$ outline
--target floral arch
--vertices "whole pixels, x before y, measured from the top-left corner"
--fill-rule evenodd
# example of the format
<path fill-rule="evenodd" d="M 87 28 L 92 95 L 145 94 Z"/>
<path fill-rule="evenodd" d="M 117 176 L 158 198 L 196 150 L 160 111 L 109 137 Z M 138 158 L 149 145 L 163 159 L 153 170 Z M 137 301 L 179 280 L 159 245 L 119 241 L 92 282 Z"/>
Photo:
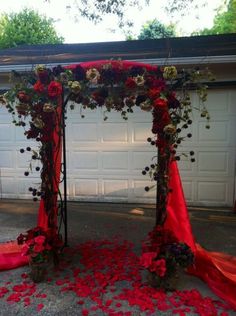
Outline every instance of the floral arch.
<path fill-rule="evenodd" d="M 204 279 L 216 293 L 227 300 L 236 308 L 236 298 L 235 294 L 236 280 L 232 278 L 229 271 L 231 267 L 227 256 L 208 252 L 195 243 L 192 233 L 176 161 L 181 159 L 175 150 L 185 137 L 191 137 L 191 133 L 182 133 L 192 122 L 191 115 L 192 109 L 189 94 L 189 90 L 194 86 L 200 98 L 199 112 L 208 120 L 209 116 L 204 104 L 206 97 L 206 85 L 201 81 L 211 74 L 207 71 L 202 72 L 198 69 L 178 72 L 175 67 L 171 66 L 162 68 L 155 66 L 133 62 L 132 61 L 98 61 L 78 64 L 64 67 L 60 66 L 50 69 L 43 66 L 36 67 L 35 71 L 29 73 L 15 74 L 15 85 L 1 99 L 13 117 L 13 124 L 24 127 L 26 139 L 36 139 L 38 150 L 29 147 L 21 149 L 22 154 L 25 150 L 32 153 L 30 168 L 25 173 L 26 177 L 33 169 L 40 172 L 42 183 L 38 188 L 30 187 L 29 190 L 32 194 L 35 201 L 40 200 L 38 219 L 38 226 L 46 231 L 57 242 L 61 220 L 65 225 L 65 238 L 67 238 L 67 223 L 65 210 L 66 204 L 66 197 L 61 199 L 62 205 L 61 219 L 58 224 L 58 194 L 61 198 L 59 184 L 62 170 L 66 182 L 65 169 L 65 114 L 67 103 L 71 101 L 71 108 L 78 106 L 93 109 L 97 107 L 105 107 L 106 111 L 114 110 L 120 112 L 123 119 L 127 120 L 129 114 L 133 112 L 134 106 L 138 106 L 144 111 L 151 111 L 153 118 L 151 128 L 152 135 L 148 140 L 149 144 L 157 147 L 157 161 L 144 169 L 143 174 L 149 173 L 151 178 L 157 189 L 156 210 L 156 224 L 170 230 L 178 240 L 186 243 L 191 249 L 195 256 L 195 265 L 188 271 Z M 27 263 L 27 258 L 22 257 L 18 254 L 14 254 L 11 268 Z M 189 154 L 190 159 L 194 162 L 194 153 L 192 150 Z M 61 165 L 61 157 L 63 152 L 64 159 Z M 227 295 L 224 287 L 227 286 Z M 149 186 L 144 189 L 149 190 Z"/>

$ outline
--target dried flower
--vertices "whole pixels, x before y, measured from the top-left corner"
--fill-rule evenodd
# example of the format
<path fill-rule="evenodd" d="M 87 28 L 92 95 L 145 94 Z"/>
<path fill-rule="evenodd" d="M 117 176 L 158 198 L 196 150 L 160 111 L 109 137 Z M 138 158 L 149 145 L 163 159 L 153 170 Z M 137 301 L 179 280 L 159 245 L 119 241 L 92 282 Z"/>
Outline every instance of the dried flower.
<path fill-rule="evenodd" d="M 145 80 L 143 76 L 139 75 L 138 76 L 133 78 L 136 83 L 137 86 L 143 86 L 145 82 Z"/>
<path fill-rule="evenodd" d="M 152 109 L 152 105 L 149 99 L 147 99 L 147 100 L 141 103 L 140 104 L 140 108 L 145 111 L 151 111 Z"/>
<path fill-rule="evenodd" d="M 169 79 L 175 79 L 177 76 L 177 70 L 175 66 L 167 66 L 169 67 L 164 67 L 163 77 L 168 80 Z"/>
<path fill-rule="evenodd" d="M 34 122 L 32 122 L 35 127 L 41 129 L 45 126 L 45 125 L 42 119 L 41 119 L 37 117 L 32 121 Z"/>
<path fill-rule="evenodd" d="M 44 112 L 48 112 L 49 113 L 54 111 L 55 110 L 54 106 L 50 103 L 45 103 L 43 106 L 43 110 Z"/>
<path fill-rule="evenodd" d="M 69 81 L 68 84 L 69 87 L 74 94 L 78 94 L 81 90 L 81 86 L 79 82 L 77 81 Z"/>
<path fill-rule="evenodd" d="M 173 124 L 169 124 L 165 126 L 163 130 L 164 130 L 164 132 L 168 135 L 172 135 L 176 133 L 176 128 Z"/>
<path fill-rule="evenodd" d="M 86 71 L 86 77 L 91 83 L 96 84 L 97 84 L 99 79 L 100 79 L 100 75 L 99 71 L 95 68 L 92 68 Z"/>

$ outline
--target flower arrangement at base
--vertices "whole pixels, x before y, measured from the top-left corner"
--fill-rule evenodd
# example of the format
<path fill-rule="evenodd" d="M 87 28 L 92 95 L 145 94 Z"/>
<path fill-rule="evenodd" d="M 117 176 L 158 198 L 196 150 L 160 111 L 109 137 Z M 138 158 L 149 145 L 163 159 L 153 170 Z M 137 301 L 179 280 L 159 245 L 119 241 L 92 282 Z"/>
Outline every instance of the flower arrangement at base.
<path fill-rule="evenodd" d="M 58 255 L 63 244 L 61 239 L 59 235 L 44 231 L 41 227 L 36 227 L 29 230 L 24 234 L 20 234 L 17 238 L 18 245 L 22 245 L 22 256 L 29 256 L 29 263 L 31 270 L 30 274 L 31 278 L 34 282 L 39 282 L 43 281 L 45 277 L 46 271 L 53 258 L 55 263 L 55 257 L 58 258 Z"/>
<path fill-rule="evenodd" d="M 190 266 L 194 263 L 194 255 L 190 248 L 186 243 L 180 242 L 175 237 L 172 232 L 166 229 L 161 226 L 157 226 L 148 234 L 148 238 L 143 242 L 142 250 L 142 254 L 140 258 L 141 266 L 148 270 L 148 281 L 151 286 L 161 288 L 165 290 L 173 290 L 176 288 L 176 284 L 178 280 L 179 272 Z"/>

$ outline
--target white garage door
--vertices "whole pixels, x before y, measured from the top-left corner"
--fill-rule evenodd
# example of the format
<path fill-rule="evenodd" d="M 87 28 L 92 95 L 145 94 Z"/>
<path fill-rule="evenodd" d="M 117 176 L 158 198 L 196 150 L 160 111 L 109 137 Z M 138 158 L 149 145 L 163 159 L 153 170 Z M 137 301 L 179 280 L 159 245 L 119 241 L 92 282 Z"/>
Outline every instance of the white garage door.
<path fill-rule="evenodd" d="M 71 200 L 132 202 L 139 203 L 155 203 L 155 191 L 145 192 L 144 187 L 150 184 L 149 179 L 141 174 L 143 167 L 150 164 L 151 159 L 155 156 L 155 148 L 145 141 L 151 134 L 151 114 L 137 109 L 134 114 L 130 114 L 128 121 L 124 121 L 118 113 L 110 113 L 107 121 L 103 122 L 103 110 L 89 111 L 84 112 L 85 118 L 81 119 L 79 109 L 68 112 L 67 129 L 68 185 L 68 193 Z M 212 117 L 210 130 L 205 129 L 205 122 L 194 112 L 195 123 L 192 127 L 193 138 L 184 144 L 183 151 L 194 150 L 197 163 L 192 163 L 182 159 L 179 164 L 186 197 L 189 204 L 194 205 L 217 206 L 232 206 L 234 198 L 236 133 L 235 129 L 236 115 L 236 93 L 229 90 L 214 90 L 209 93 L 208 106 Z M 7 112 L 1 108 L 0 123 L 0 150 L 1 154 L 0 161 L 0 182 L 1 198 L 26 198 L 30 197 L 27 190 L 32 183 L 38 183 L 39 179 L 35 175 L 25 178 L 23 174 L 27 165 L 27 155 L 19 153 L 19 149 L 26 146 L 30 143 L 25 140 L 22 129 L 14 127 Z M 196 104 L 198 99 L 193 97 Z"/>

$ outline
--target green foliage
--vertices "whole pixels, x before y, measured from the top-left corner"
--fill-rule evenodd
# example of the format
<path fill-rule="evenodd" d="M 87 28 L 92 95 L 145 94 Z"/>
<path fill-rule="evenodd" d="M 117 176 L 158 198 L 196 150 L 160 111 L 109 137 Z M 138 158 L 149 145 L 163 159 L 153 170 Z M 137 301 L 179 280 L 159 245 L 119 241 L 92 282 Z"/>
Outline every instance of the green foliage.
<path fill-rule="evenodd" d="M 2 14 L 0 17 L 0 48 L 7 48 L 14 47 L 19 45 L 28 44 L 53 44 L 62 43 L 64 39 L 57 35 L 56 31 L 53 25 L 53 20 L 44 16 L 40 15 L 36 12 L 29 9 L 25 9 L 18 13 Z"/>
<path fill-rule="evenodd" d="M 208 29 L 204 29 L 196 34 L 199 35 L 204 35 L 219 34 L 236 33 L 236 0 L 229 0 L 225 10 L 222 13 L 222 7 L 219 8 L 217 14 L 214 19 L 214 24 L 212 28 Z"/>
<path fill-rule="evenodd" d="M 161 23 L 156 19 L 149 21 L 144 25 L 142 27 L 139 36 L 138 34 L 138 39 L 142 40 L 147 39 L 157 39 L 162 38 L 173 37 L 176 35 L 175 26 L 173 25 L 165 25 Z"/>
<path fill-rule="evenodd" d="M 74 0 L 72 3 L 72 1 L 67 5 L 67 9 L 71 10 L 77 20 L 81 16 L 85 17 L 89 20 L 95 23 L 101 22 L 104 18 L 104 17 L 108 15 L 112 15 L 113 17 L 117 18 L 118 26 L 121 28 L 128 27 L 132 26 L 133 23 L 125 17 L 125 13 L 126 13 L 128 9 L 132 9 L 133 7 L 137 7 L 140 9 L 145 6 L 149 4 L 150 0 Z M 47 0 L 45 1 L 51 1 Z"/>

